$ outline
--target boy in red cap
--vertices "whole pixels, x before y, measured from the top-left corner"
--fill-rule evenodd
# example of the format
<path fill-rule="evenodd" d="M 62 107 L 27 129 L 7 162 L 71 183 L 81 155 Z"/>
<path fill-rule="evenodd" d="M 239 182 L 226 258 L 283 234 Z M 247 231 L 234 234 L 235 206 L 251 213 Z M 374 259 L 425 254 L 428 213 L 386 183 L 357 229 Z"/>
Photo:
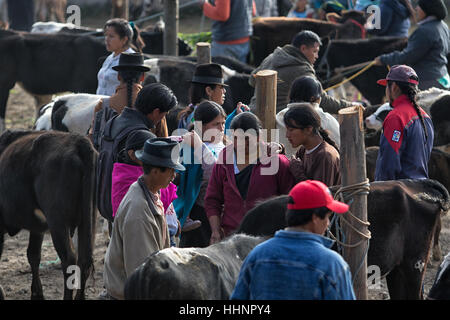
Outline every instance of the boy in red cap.
<path fill-rule="evenodd" d="M 352 285 L 350 269 L 342 257 L 330 248 L 334 242 L 330 239 L 322 236 L 327 228 L 331 212 L 344 213 L 348 211 L 348 205 L 334 200 L 327 186 L 320 181 L 308 180 L 297 184 L 289 193 L 290 198 L 286 214 L 287 228 L 276 232 L 274 237 L 255 247 L 246 258 L 241 268 L 239 278 L 230 299 L 254 300 L 354 300 L 355 296 Z"/>
<path fill-rule="evenodd" d="M 415 70 L 408 66 L 404 65 L 393 66 L 385 79 L 379 80 L 377 83 L 386 87 L 386 95 L 393 109 L 387 116 L 383 123 L 383 132 L 380 139 L 380 148 L 376 164 L 375 179 L 377 181 L 404 179 L 424 179 L 428 178 L 428 163 L 433 145 L 434 135 L 433 125 L 430 117 L 416 104 L 416 96 L 418 89 L 419 80 Z"/>

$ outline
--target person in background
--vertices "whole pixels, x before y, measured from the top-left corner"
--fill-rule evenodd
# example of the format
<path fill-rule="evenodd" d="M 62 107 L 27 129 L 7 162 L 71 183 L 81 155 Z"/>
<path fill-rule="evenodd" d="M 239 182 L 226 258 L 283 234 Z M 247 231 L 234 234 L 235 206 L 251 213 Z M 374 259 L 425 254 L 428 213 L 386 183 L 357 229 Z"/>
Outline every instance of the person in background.
<path fill-rule="evenodd" d="M 409 33 L 410 24 L 410 17 L 415 21 L 415 13 L 413 8 L 409 0 L 381 0 L 379 5 L 380 9 L 380 28 L 374 28 L 368 30 L 369 34 L 379 36 L 408 37 Z"/>
<path fill-rule="evenodd" d="M 246 63 L 250 47 L 249 39 L 253 32 L 252 23 L 252 17 L 256 15 L 256 9 L 253 0 L 215 0 L 213 5 L 210 1 L 203 1 L 203 12 L 205 16 L 213 20 L 212 31 L 211 56 L 229 56 Z"/>
<path fill-rule="evenodd" d="M 411 35 L 408 39 L 407 47 L 401 51 L 396 51 L 379 56 L 374 61 L 377 66 L 386 65 L 390 66 L 399 65 L 407 65 L 413 68 L 417 74 L 419 79 L 419 90 L 425 90 L 434 87 L 442 89 L 450 89 L 450 77 L 447 70 L 447 56 L 449 52 L 450 40 L 450 35 L 448 27 L 444 20 L 447 15 L 447 9 L 442 0 L 419 0 L 416 10 L 416 16 L 418 23 L 418 28 Z"/>
<path fill-rule="evenodd" d="M 349 266 L 341 256 L 330 248 L 335 242 L 323 236 L 329 224 L 329 218 L 332 212 L 342 214 L 348 211 L 348 205 L 333 199 L 327 187 L 319 181 L 309 180 L 297 184 L 289 193 L 289 201 L 287 207 L 286 216 L 287 228 L 276 232 L 274 237 L 258 245 L 248 254 L 241 268 L 237 282 L 231 296 L 231 300 L 355 300 L 355 295 L 352 284 L 352 277 Z"/>
<path fill-rule="evenodd" d="M 279 16 L 277 1 L 278 0 L 254 0 L 254 1 L 256 8 L 256 16 L 259 17 L 275 17 Z"/>
<path fill-rule="evenodd" d="M 111 53 L 106 59 L 98 73 L 98 86 L 95 94 L 111 96 L 115 93 L 116 89 L 120 85 L 117 75 L 117 71 L 113 70 L 113 67 L 118 65 L 121 53 L 134 53 L 137 51 L 142 52 L 142 49 L 145 45 L 139 34 L 139 30 L 131 23 L 124 19 L 116 18 L 107 21 L 104 28 L 106 50 Z"/>
<path fill-rule="evenodd" d="M 262 139 L 261 124 L 258 118 L 251 112 L 242 112 L 233 119 L 230 127 L 233 132 L 233 143 L 224 148 L 220 154 L 217 161 L 212 170 L 204 202 L 204 206 L 211 228 L 211 235 L 210 244 L 216 243 L 233 232 L 239 225 L 246 212 L 255 206 L 257 202 L 278 195 L 287 194 L 294 184 L 294 178 L 289 170 L 289 161 L 285 156 L 274 152 L 269 152 L 267 144 Z"/>
<path fill-rule="evenodd" d="M 287 16 L 287 17 L 304 18 L 313 18 L 314 16 L 314 9 L 310 8 L 307 0 L 297 0 L 289 12 Z"/>
<path fill-rule="evenodd" d="M 419 79 L 414 69 L 405 65 L 399 65 L 391 68 L 386 78 L 378 81 L 377 83 L 386 87 L 386 95 L 393 109 L 386 117 L 383 123 L 383 130 L 380 139 L 380 147 L 376 164 L 375 177 L 375 181 L 380 181 L 402 179 L 428 179 L 428 164 L 433 146 L 434 134 L 433 124 L 431 119 L 416 102 L 416 96 L 418 92 Z"/>
<path fill-rule="evenodd" d="M 367 8 L 372 5 L 378 6 L 380 2 L 380 0 L 356 0 L 355 4 L 354 9 L 358 11 L 366 11 Z"/>
<path fill-rule="evenodd" d="M 9 22 L 9 28 L 18 31 L 23 31 L 30 32 L 33 24 L 35 20 L 35 5 L 34 0 L 7 0 L 7 6 Z"/>

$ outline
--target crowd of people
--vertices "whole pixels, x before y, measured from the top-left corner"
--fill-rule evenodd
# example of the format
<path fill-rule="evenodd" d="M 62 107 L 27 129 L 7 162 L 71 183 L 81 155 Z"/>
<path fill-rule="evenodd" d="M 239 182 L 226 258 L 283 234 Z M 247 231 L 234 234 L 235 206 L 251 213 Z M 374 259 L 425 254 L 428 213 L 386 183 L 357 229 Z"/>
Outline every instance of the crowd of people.
<path fill-rule="evenodd" d="M 277 126 L 282 132 L 282 144 L 266 143 L 261 135 L 262 123 L 254 113 L 255 96 L 248 105 L 238 103 L 233 113 L 227 115 L 222 107 L 227 87 L 221 66 L 213 63 L 197 65 L 190 87 L 190 105 L 179 114 L 178 134 L 168 133 L 164 116 L 179 103 L 173 91 L 163 84 L 153 83 L 143 86 L 144 73 L 149 70 L 141 53 L 143 44 L 136 26 L 123 19 L 110 19 L 104 26 L 105 44 L 109 54 L 98 73 L 98 93 L 105 96 L 96 107 L 88 135 L 99 153 L 97 173 L 98 209 L 110 223 L 110 239 L 104 262 L 104 299 L 124 299 L 123 291 L 126 278 L 154 252 L 173 246 L 191 246 L 204 247 L 216 243 L 229 236 L 237 229 L 245 214 L 259 202 L 280 195 L 290 195 L 286 214 L 287 228 L 277 232 L 273 238 L 257 246 L 244 262 L 232 299 L 355 299 L 349 267 L 340 255 L 330 249 L 332 241 L 323 237 L 332 212 L 344 214 L 349 206 L 333 199 L 327 187 L 341 184 L 339 124 L 333 115 L 343 108 L 352 106 L 351 102 L 330 97 L 323 89 L 315 74 L 314 66 L 322 41 L 313 31 L 300 31 L 289 44 L 278 48 L 257 67 L 252 74 L 264 69 L 276 70 L 281 81 L 277 83 Z M 380 4 L 382 29 L 370 31 L 375 36 L 408 36 L 411 23 L 417 20 L 419 27 L 409 38 L 408 45 L 403 51 L 386 54 L 376 58 L 375 63 L 393 66 L 385 78 L 377 82 L 386 87 L 386 97 L 394 108 L 384 121 L 376 170 L 376 181 L 428 177 L 428 162 L 433 144 L 433 126 L 430 118 L 417 104 L 415 98 L 418 90 L 433 87 L 450 88 L 450 79 L 446 68 L 449 45 L 448 27 L 443 20 L 448 13 L 442 0 L 420 0 L 415 12 L 408 0 L 370 1 L 313 1 L 299 0 L 294 2 L 287 17 L 318 18 L 322 12 L 340 12 L 347 9 L 364 9 L 373 4 Z M 252 33 L 252 16 L 278 16 L 277 1 L 217 0 L 213 4 L 207 0 L 202 4 L 204 15 L 213 19 L 211 55 L 231 56 L 245 62 L 249 51 L 249 38 Z M 250 84 L 254 86 L 254 78 L 250 76 Z"/>

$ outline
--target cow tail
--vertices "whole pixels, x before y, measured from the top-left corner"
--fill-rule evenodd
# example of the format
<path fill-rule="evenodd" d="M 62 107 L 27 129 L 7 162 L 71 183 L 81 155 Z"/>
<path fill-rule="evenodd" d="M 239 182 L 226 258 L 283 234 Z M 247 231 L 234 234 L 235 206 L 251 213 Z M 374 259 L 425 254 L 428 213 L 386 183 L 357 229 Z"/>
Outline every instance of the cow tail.
<path fill-rule="evenodd" d="M 78 243 L 78 263 L 81 273 L 80 289 L 79 294 L 77 297 L 83 299 L 84 297 L 84 290 L 85 284 L 89 276 L 93 274 L 94 270 L 93 255 L 95 240 L 96 227 L 95 192 L 95 171 L 97 160 L 97 153 L 88 139 L 83 137 L 79 145 L 78 151 L 81 156 L 82 161 L 84 165 L 83 170 L 81 197 L 81 214 L 82 216 L 78 228 L 79 232 Z"/>

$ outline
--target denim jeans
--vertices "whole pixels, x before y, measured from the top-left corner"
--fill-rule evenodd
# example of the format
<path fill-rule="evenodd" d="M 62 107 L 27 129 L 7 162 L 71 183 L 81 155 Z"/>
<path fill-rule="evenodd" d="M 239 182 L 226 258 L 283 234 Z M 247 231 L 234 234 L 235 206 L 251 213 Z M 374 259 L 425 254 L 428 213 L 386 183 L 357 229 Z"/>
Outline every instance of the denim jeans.
<path fill-rule="evenodd" d="M 236 59 L 242 62 L 247 63 L 247 56 L 249 52 L 250 46 L 249 41 L 241 44 L 221 44 L 215 41 L 212 41 L 211 48 L 211 57 L 218 56 L 228 56 Z"/>

